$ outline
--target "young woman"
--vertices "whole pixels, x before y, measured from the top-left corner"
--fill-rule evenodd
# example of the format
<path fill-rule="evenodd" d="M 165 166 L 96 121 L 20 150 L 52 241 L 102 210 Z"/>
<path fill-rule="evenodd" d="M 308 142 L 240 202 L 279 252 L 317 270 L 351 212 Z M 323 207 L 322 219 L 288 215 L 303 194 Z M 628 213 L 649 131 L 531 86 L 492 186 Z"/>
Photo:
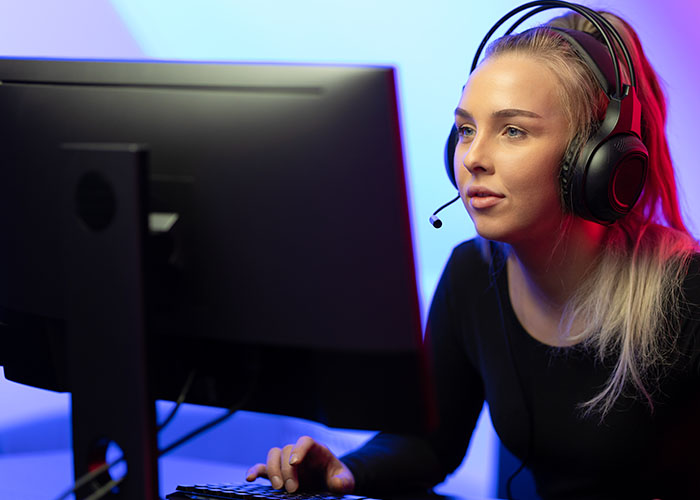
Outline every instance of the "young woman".
<path fill-rule="evenodd" d="M 488 401 L 493 423 L 503 443 L 531 469 L 542 498 L 694 498 L 699 496 L 700 438 L 700 256 L 679 212 L 674 175 L 665 135 L 665 96 L 633 30 L 621 18 L 602 12 L 622 36 L 632 55 L 641 107 L 642 140 L 649 153 L 648 173 L 641 197 L 630 213 L 610 226 L 599 224 L 574 214 L 562 194 L 562 169 L 600 125 L 607 101 L 590 68 L 557 31 L 543 27 L 496 40 L 467 82 L 454 116 L 459 138 L 455 151 L 454 170 L 461 197 L 480 237 L 456 247 L 446 267 L 431 306 L 427 333 L 434 359 L 440 426 L 431 436 L 378 435 L 359 450 L 339 459 L 308 436 L 294 444 L 270 450 L 265 464 L 253 465 L 247 478 L 268 477 L 275 488 L 295 489 L 318 485 L 336 492 L 388 492 L 435 485 L 460 464 L 484 400 Z M 578 14 L 553 19 L 550 25 L 600 35 Z"/>

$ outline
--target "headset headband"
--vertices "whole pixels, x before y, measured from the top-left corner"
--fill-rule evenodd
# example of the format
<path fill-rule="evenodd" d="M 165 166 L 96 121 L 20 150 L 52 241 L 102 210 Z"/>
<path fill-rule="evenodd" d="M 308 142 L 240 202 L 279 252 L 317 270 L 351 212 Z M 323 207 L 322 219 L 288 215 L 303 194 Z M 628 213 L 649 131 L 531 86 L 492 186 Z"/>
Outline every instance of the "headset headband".
<path fill-rule="evenodd" d="M 480 44 L 473 60 L 470 72 L 473 72 L 486 45 L 498 28 L 515 15 L 525 10 L 535 7 L 537 8 L 524 14 L 510 27 L 506 33 L 508 35 L 527 19 L 541 12 L 556 8 L 566 8 L 576 12 L 590 22 L 600 34 L 613 62 L 615 77 L 615 93 L 607 96 L 619 99 L 624 96 L 620 75 L 619 62 L 616 51 L 610 39 L 611 36 L 619 46 L 624 56 L 630 77 L 630 85 L 636 88 L 636 76 L 629 52 L 623 40 L 608 20 L 596 12 L 584 6 L 564 1 L 554 0 L 546 0 L 544 1 L 535 1 L 524 4 L 510 11 L 497 22 L 486 35 Z"/>

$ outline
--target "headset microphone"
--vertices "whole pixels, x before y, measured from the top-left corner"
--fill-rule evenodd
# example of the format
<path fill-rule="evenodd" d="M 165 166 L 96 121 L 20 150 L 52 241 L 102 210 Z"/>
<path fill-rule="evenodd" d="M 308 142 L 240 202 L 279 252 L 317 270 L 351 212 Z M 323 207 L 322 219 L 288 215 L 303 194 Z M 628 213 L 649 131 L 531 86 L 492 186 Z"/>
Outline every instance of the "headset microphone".
<path fill-rule="evenodd" d="M 459 195 L 455 197 L 455 198 L 443 205 L 435 211 L 429 219 L 431 224 L 438 230 L 442 226 L 442 222 L 437 216 L 438 213 L 448 206 L 460 199 Z"/>

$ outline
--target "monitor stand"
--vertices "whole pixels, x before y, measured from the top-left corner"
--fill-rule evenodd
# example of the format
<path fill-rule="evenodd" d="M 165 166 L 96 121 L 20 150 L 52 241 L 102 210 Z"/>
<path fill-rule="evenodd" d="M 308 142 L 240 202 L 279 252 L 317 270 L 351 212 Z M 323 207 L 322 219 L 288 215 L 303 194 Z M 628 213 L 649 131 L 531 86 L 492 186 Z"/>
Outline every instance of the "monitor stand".
<path fill-rule="evenodd" d="M 146 203 L 148 156 L 145 147 L 134 144 L 63 144 L 61 153 L 66 171 L 61 208 L 64 212 L 63 245 L 68 289 L 65 301 L 68 333 L 69 378 L 72 395 L 72 419 L 74 470 L 76 479 L 104 464 L 107 446 L 113 442 L 121 449 L 126 460 L 126 476 L 105 498 L 137 500 L 152 500 L 158 498 L 158 460 L 154 400 L 149 393 L 145 331 L 144 250 L 148 228 Z M 110 474 L 106 473 L 77 491 L 76 498 L 85 498 L 110 481 Z"/>

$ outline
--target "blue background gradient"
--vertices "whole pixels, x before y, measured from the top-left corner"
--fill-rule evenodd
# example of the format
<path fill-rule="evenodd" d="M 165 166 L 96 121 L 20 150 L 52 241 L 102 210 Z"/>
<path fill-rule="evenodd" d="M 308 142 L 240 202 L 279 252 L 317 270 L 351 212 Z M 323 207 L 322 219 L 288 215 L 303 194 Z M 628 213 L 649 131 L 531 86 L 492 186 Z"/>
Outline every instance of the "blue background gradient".
<path fill-rule="evenodd" d="M 289 1 L 191 0 L 0 0 L 0 55 L 81 58 L 340 63 L 393 65 L 397 70 L 419 280 L 424 313 L 451 247 L 475 234 L 464 209 L 458 203 L 443 213 L 444 227 L 437 232 L 427 221 L 433 210 L 455 195 L 443 168 L 443 148 L 474 51 L 486 31 L 502 14 L 522 2 L 510 0 L 369 1 L 305 0 Z M 700 29 L 700 5 L 692 1 L 642 2 L 634 0 L 596 1 L 586 4 L 620 13 L 637 29 L 649 57 L 665 83 L 669 99 L 668 133 L 681 191 L 682 207 L 695 237 L 699 235 L 700 205 L 692 196 L 700 185 L 700 170 L 697 166 L 698 95 Z M 69 397 L 19 386 L 0 379 L 0 458 L 69 447 Z M 335 432 L 292 419 L 244 414 L 235 418 L 218 438 L 206 436 L 180 453 L 239 463 L 264 459 L 263 450 L 303 432 L 320 436 L 341 452 L 359 443 L 368 434 Z M 442 490 L 478 496 L 494 495 L 495 447 L 497 442 L 484 413 L 468 461 Z M 182 418 L 193 422 L 216 410 L 189 407 Z M 57 480 L 62 487 L 70 482 L 70 469 L 61 471 Z M 251 451 L 234 455 L 224 451 L 227 439 L 232 447 Z M 342 154 L 342 117 L 338 117 L 338 148 Z M 59 493 L 48 487 L 43 498 Z M 557 11 L 551 11 L 536 20 L 545 20 Z"/>

